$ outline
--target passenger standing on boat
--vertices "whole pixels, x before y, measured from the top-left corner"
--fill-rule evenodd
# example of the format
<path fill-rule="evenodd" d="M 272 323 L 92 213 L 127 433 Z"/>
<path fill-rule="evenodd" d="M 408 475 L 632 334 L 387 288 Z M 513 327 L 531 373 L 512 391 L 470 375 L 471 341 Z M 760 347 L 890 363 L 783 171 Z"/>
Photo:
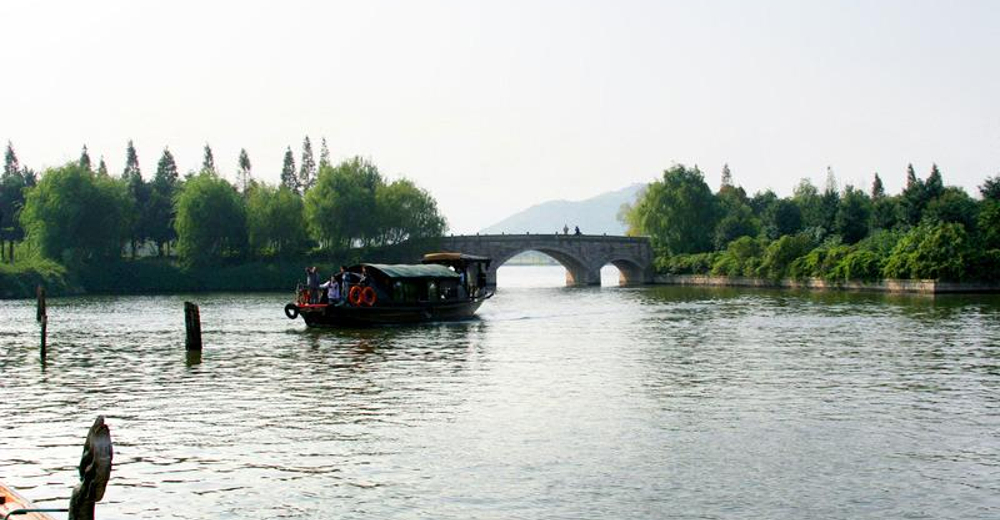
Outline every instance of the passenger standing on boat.
<path fill-rule="evenodd" d="M 347 266 L 342 265 L 339 272 L 341 286 L 341 290 L 340 294 L 342 302 L 345 301 L 349 293 L 350 283 L 349 277 L 350 273 L 347 270 Z"/>
<path fill-rule="evenodd" d="M 313 304 L 318 302 L 320 293 L 319 292 L 319 277 L 316 266 L 306 267 L 307 281 L 307 285 L 309 292 L 309 303 Z"/>
<path fill-rule="evenodd" d="M 321 285 L 320 286 L 321 289 L 326 289 L 327 293 L 327 303 L 333 305 L 339 304 L 340 298 L 340 282 L 336 279 L 337 275 L 331 275 L 329 280 Z"/>

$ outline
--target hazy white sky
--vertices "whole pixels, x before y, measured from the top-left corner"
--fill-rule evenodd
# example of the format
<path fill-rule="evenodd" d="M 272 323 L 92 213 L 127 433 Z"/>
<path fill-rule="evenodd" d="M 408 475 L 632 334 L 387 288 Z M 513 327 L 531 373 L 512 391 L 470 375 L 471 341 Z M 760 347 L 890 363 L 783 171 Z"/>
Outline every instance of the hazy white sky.
<path fill-rule="evenodd" d="M 304 135 L 311 136 L 316 151 L 325 135 L 335 160 L 358 154 L 372 159 L 389 178 L 407 176 L 435 195 L 454 232 L 473 232 L 521 209 L 549 199 L 582 199 L 636 182 L 651 181 L 673 162 L 700 165 L 714 189 L 724 162 L 749 193 L 769 187 L 784 195 L 804 176 L 822 186 L 828 164 L 843 184 L 870 186 L 872 172 L 880 172 L 889 191 L 899 191 L 908 161 L 925 177 L 933 161 L 941 166 L 946 182 L 974 191 L 985 177 L 1000 173 L 1000 1 L 764 1 L 750 2 L 510 1 L 241 2 L 0 2 L 0 139 L 12 141 L 22 163 L 38 169 L 76 159 L 84 143 L 117 174 L 124 165 L 126 140 L 134 139 L 145 177 L 151 176 L 164 145 L 170 147 L 183 171 L 199 168 L 204 144 L 211 143 L 219 169 L 232 180 L 240 147 L 248 149 L 255 177 L 277 183 L 284 147 L 291 146 L 298 160 Z"/>

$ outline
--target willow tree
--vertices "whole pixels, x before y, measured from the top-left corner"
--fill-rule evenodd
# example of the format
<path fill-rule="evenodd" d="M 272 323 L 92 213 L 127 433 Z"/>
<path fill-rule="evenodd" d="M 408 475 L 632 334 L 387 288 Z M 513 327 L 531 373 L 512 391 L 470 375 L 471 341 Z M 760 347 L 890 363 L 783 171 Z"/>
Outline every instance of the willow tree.
<path fill-rule="evenodd" d="M 277 188 L 262 184 L 255 183 L 247 194 L 247 225 L 250 250 L 254 254 L 285 256 L 301 251 L 308 238 L 306 230 L 302 198 L 283 184 Z"/>
<path fill-rule="evenodd" d="M 220 262 L 223 258 L 243 255 L 246 242 L 246 213 L 242 199 L 232 185 L 210 172 L 205 171 L 186 180 L 177 198 L 175 226 L 179 256 L 187 266 L 207 265 Z"/>
<path fill-rule="evenodd" d="M 125 182 L 99 176 L 75 162 L 59 168 L 47 170 L 36 187 L 28 192 L 20 219 L 29 240 L 42 255 L 71 265 L 101 259 L 116 258 L 120 255 L 122 242 L 129 234 L 128 221 L 125 217 L 133 210 Z"/>
<path fill-rule="evenodd" d="M 655 248 L 669 255 L 710 251 L 713 246 L 713 238 L 717 217 L 716 199 L 705 181 L 702 172 L 696 167 L 691 169 L 679 164 L 665 171 L 661 180 L 651 183 L 634 205 L 626 210 L 624 216 L 631 233 L 649 235 Z"/>

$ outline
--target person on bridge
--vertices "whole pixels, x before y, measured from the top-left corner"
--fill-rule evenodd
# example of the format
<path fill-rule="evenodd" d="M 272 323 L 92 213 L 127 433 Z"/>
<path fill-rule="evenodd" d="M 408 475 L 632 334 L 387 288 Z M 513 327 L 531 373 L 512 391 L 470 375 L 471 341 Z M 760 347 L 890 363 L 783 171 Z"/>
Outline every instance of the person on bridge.
<path fill-rule="evenodd" d="M 582 235 L 579 226 L 575 226 L 574 236 L 575 235 L 579 236 Z"/>

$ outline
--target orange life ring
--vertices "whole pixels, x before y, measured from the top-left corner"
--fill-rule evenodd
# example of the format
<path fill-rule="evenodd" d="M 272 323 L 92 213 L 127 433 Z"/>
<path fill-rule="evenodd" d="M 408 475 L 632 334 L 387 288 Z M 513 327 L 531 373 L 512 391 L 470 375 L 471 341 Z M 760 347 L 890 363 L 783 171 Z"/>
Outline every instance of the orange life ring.
<path fill-rule="evenodd" d="M 364 288 L 361 294 L 361 299 L 364 305 L 371 307 L 376 303 L 377 299 L 377 295 L 375 291 L 372 287 L 369 286 Z"/>
<path fill-rule="evenodd" d="M 348 294 L 348 300 L 352 305 L 359 306 L 362 300 L 362 288 L 359 286 L 352 286 Z"/>

